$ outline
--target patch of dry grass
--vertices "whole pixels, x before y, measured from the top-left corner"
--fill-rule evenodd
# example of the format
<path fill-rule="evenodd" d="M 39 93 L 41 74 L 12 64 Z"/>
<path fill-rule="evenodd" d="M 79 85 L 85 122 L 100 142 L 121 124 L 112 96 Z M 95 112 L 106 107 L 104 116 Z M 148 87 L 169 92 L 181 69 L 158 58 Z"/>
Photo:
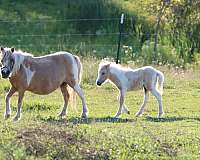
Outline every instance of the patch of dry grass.
<path fill-rule="evenodd" d="M 72 126 L 66 130 L 63 124 L 61 127 L 56 127 L 50 126 L 44 123 L 43 124 L 38 126 L 32 127 L 28 127 L 18 131 L 17 134 L 15 138 L 15 142 L 17 146 L 24 147 L 26 152 L 26 155 L 37 157 L 43 157 L 47 155 L 53 159 L 75 159 L 79 158 L 90 159 L 98 159 L 105 158 L 105 159 L 109 157 L 109 155 L 106 150 L 101 149 L 97 150 L 94 145 L 94 147 L 90 146 L 90 139 L 85 139 L 87 138 L 83 136 L 83 132 L 76 129 Z"/>

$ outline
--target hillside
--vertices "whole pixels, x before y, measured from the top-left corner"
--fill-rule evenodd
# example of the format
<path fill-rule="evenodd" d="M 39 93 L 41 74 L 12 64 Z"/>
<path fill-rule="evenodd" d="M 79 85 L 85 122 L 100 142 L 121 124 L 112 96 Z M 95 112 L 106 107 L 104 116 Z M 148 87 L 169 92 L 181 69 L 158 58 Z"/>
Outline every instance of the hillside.
<path fill-rule="evenodd" d="M 62 0 L 58 2 L 56 1 L 38 1 L 32 2 L 23 0 L 17 1 L 10 1 L 1 1 L 0 8 L 0 39 L 2 45 L 11 46 L 16 46 L 20 48 L 24 48 L 29 51 L 38 52 L 46 52 L 60 49 L 64 49 L 71 48 L 75 49 L 85 45 L 93 44 L 94 44 L 94 40 L 97 44 L 101 44 L 103 45 L 107 43 L 116 45 L 117 35 L 107 34 L 108 33 L 112 33 L 118 32 L 118 19 L 117 19 L 120 15 L 120 10 L 112 5 L 106 1 L 83 1 L 79 0 L 71 1 Z M 96 36 L 96 32 L 100 34 L 104 33 L 106 35 L 100 36 Z M 83 20 L 81 19 L 95 19 L 93 20 Z M 98 43 L 106 41 L 105 43 Z M 104 20 L 100 20 L 103 18 Z"/>
<path fill-rule="evenodd" d="M 45 54 L 59 50 L 69 50 L 83 56 L 91 55 L 101 57 L 111 56 L 114 57 L 117 49 L 118 35 L 119 28 L 118 26 L 120 14 L 125 12 L 125 22 L 123 32 L 122 44 L 130 47 L 129 50 L 123 49 L 121 54 L 124 61 L 140 59 L 145 59 L 140 63 L 151 63 L 153 59 L 152 55 L 153 49 L 146 51 L 145 46 L 153 47 L 154 35 L 157 15 L 162 4 L 154 0 L 143 0 L 139 1 L 135 0 L 66 0 L 55 1 L 51 0 L 39 0 L 34 2 L 23 0 L 14 1 L 12 0 L 0 0 L 0 41 L 2 46 L 14 46 L 36 54 Z M 170 5 L 166 5 L 166 9 L 161 18 L 160 29 L 158 38 L 159 42 L 157 60 L 163 63 L 172 63 L 181 64 L 182 62 L 178 60 L 183 58 L 183 62 L 190 62 L 197 59 L 198 62 L 198 55 L 194 60 L 194 55 L 199 52 L 200 45 L 198 33 L 199 18 L 194 19 L 199 13 L 198 9 L 199 1 L 194 1 L 192 5 L 182 1 L 174 1 Z M 189 28 L 180 23 L 191 24 L 190 21 L 195 22 Z M 179 22 L 180 13 L 184 18 Z M 179 8 L 174 12 L 174 7 Z M 169 21 L 173 18 L 174 22 Z M 185 9 L 183 13 L 181 9 Z M 171 59 L 168 57 L 174 57 Z"/>

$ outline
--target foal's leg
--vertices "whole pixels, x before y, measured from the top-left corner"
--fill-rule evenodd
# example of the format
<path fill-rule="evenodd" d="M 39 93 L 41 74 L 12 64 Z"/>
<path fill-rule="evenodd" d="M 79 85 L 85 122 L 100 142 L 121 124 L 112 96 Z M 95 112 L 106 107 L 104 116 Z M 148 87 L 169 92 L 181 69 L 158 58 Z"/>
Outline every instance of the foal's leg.
<path fill-rule="evenodd" d="M 124 104 L 122 109 L 122 113 L 125 113 L 130 114 L 130 112 L 127 108 L 125 104 Z"/>
<path fill-rule="evenodd" d="M 159 118 L 164 114 L 163 110 L 162 101 L 162 97 L 160 93 L 159 94 L 159 90 L 158 92 L 156 88 L 155 88 L 153 89 L 152 89 L 151 93 L 155 96 L 157 100 L 159 105 L 159 109 L 158 118 Z"/>
<path fill-rule="evenodd" d="M 121 91 L 120 89 L 120 98 L 119 102 L 120 100 L 119 107 L 119 108 L 115 116 L 115 118 L 117 118 L 121 115 L 124 104 L 124 98 L 126 91 L 122 89 Z"/>
<path fill-rule="evenodd" d="M 136 114 L 137 117 L 141 115 L 144 111 L 144 109 L 149 98 L 149 92 L 145 87 L 144 89 L 144 99 L 142 104 L 139 110 Z"/>
<path fill-rule="evenodd" d="M 67 107 L 69 99 L 69 94 L 67 88 L 67 86 L 63 84 L 63 85 L 60 86 L 61 91 L 64 99 L 64 105 L 62 110 L 59 115 L 61 117 L 65 116 L 67 111 Z"/>
<path fill-rule="evenodd" d="M 21 117 L 21 113 L 22 103 L 24 95 L 24 91 L 19 91 L 18 100 L 18 106 L 16 115 L 13 120 L 14 121 L 18 121 Z"/>
<path fill-rule="evenodd" d="M 82 113 L 81 117 L 83 118 L 87 118 L 88 114 L 88 109 L 86 103 L 85 97 L 83 92 L 79 85 L 80 84 L 75 84 L 74 88 L 73 86 L 74 91 L 78 94 L 82 101 L 82 107 L 83 105 Z"/>
<path fill-rule="evenodd" d="M 8 119 L 9 118 L 11 114 L 10 101 L 11 96 L 16 92 L 16 89 L 12 86 L 6 96 L 5 101 L 6 99 L 6 103 L 5 114 L 4 115 L 5 119 Z"/>
<path fill-rule="evenodd" d="M 130 112 L 127 108 L 125 104 L 123 104 L 121 113 L 125 113 L 130 114 Z M 118 100 L 120 101 L 120 96 L 119 94 Z"/>

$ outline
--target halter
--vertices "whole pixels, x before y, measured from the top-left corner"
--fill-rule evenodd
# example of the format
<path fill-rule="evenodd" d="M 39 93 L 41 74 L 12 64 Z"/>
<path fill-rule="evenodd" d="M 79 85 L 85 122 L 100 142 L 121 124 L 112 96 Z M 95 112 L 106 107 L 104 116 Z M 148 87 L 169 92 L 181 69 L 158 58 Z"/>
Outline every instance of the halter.
<path fill-rule="evenodd" d="M 14 65 L 14 61 L 12 59 L 10 66 L 11 67 L 5 66 L 4 65 L 1 69 L 1 70 L 5 68 L 6 69 L 10 71 L 10 73 L 13 69 Z"/>

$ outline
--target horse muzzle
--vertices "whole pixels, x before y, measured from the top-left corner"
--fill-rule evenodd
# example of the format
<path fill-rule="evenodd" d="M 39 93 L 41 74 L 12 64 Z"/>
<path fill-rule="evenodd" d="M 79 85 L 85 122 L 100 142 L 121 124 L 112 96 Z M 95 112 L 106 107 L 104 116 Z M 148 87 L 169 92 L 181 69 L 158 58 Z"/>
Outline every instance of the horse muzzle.
<path fill-rule="evenodd" d="M 97 82 L 96 84 L 99 86 L 101 86 L 102 83 L 98 81 Z"/>
<path fill-rule="evenodd" d="M 10 73 L 10 72 L 6 67 L 2 67 L 1 70 L 1 72 L 2 78 L 6 78 L 5 79 L 9 77 Z"/>

